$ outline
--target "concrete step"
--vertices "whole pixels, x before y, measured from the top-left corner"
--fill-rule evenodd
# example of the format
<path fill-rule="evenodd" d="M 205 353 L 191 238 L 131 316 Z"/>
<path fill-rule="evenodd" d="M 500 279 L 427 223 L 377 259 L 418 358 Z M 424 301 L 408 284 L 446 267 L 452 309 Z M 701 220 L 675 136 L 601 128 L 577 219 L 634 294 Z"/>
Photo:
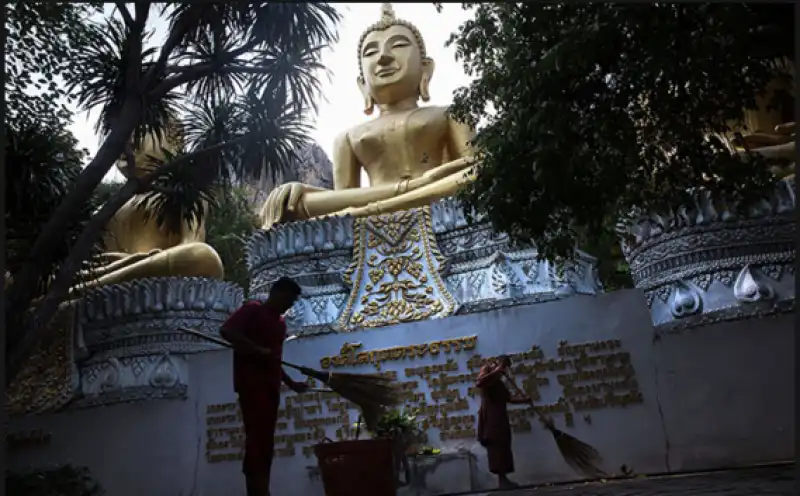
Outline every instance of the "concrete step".
<path fill-rule="evenodd" d="M 655 496 L 789 496 L 797 494 L 796 481 L 796 467 L 794 462 L 780 465 L 752 467 L 710 472 L 681 474 L 647 477 L 636 477 L 631 479 L 565 484 L 482 493 L 472 496 Z"/>

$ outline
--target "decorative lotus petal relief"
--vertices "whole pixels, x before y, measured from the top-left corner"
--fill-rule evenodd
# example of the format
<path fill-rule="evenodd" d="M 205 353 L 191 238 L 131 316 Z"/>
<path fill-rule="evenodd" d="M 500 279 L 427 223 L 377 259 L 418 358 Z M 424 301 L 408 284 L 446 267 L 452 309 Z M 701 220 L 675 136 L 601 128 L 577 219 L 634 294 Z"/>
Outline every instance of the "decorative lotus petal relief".
<path fill-rule="evenodd" d="M 113 358 L 81 367 L 81 394 L 72 407 L 81 408 L 149 399 L 166 398 L 181 399 L 186 397 L 187 387 L 186 381 L 188 368 L 185 358 L 173 355 L 167 352 L 161 354 L 118 358 Z"/>
<path fill-rule="evenodd" d="M 601 291 L 594 258 L 578 251 L 576 263 L 557 269 L 550 263 L 537 261 L 537 252 L 532 246 L 514 246 L 506 234 L 494 232 L 489 224 L 478 215 L 468 220 L 460 203 L 456 199 L 447 198 L 434 203 L 426 209 L 429 220 L 423 232 L 418 229 L 416 239 L 402 260 L 399 252 L 390 256 L 385 266 L 358 267 L 359 262 L 377 264 L 377 259 L 370 262 L 355 252 L 354 232 L 360 219 L 330 217 L 281 225 L 268 232 L 259 231 L 248 242 L 248 265 L 251 277 L 251 297 L 265 296 L 271 284 L 281 276 L 293 277 L 303 287 L 303 296 L 286 317 L 299 330 L 299 334 L 314 334 L 346 330 L 341 325 L 363 327 L 347 315 L 367 294 L 352 295 L 348 280 L 360 269 L 364 276 L 377 278 L 377 287 L 385 283 L 386 271 L 397 268 L 402 261 L 415 271 L 419 262 L 424 270 L 417 275 L 430 282 L 442 277 L 446 286 L 433 292 L 453 295 L 459 313 L 545 301 L 578 293 L 593 294 Z M 412 223 L 399 223 L 383 230 L 390 245 L 406 235 Z M 320 235 L 345 230 L 338 240 L 326 245 Z M 396 216 L 413 220 L 422 209 L 414 209 Z M 429 260 L 424 256 L 415 262 L 410 259 L 424 253 L 437 254 Z M 402 308 L 407 315 L 417 315 L 408 308 Z M 346 300 L 352 300 L 354 305 L 348 305 Z M 370 306 L 367 311 L 378 311 Z"/>
<path fill-rule="evenodd" d="M 645 293 L 647 303 L 650 308 L 654 324 L 659 328 L 668 329 L 678 329 L 718 322 L 794 310 L 794 272 L 788 264 L 779 272 L 784 275 L 777 280 L 765 275 L 758 267 L 746 265 L 737 272 L 723 271 L 712 274 L 704 274 L 691 279 L 671 282 Z"/>
<path fill-rule="evenodd" d="M 230 313 L 242 303 L 243 290 L 234 284 L 205 278 L 174 278 L 161 278 L 143 279 L 121 284 L 111 285 L 96 289 L 87 294 L 80 305 L 80 320 L 82 324 L 89 325 L 129 318 L 139 318 L 144 314 L 157 314 L 165 312 L 208 312 Z"/>
<path fill-rule="evenodd" d="M 682 318 L 696 314 L 702 311 L 702 299 L 699 293 L 693 286 L 680 280 L 674 287 L 669 300 L 670 308 L 672 315 L 676 318 Z"/>
<path fill-rule="evenodd" d="M 450 232 L 458 229 L 480 225 L 485 217 L 473 212 L 471 224 L 465 213 L 462 205 L 456 198 L 445 198 L 431 204 L 431 214 L 433 231 L 437 234 Z"/>
<path fill-rule="evenodd" d="M 215 334 L 223 322 L 243 301 L 243 290 L 231 283 L 201 278 L 153 278 L 99 288 L 88 293 L 83 299 L 61 309 L 56 320 L 59 326 L 55 339 L 36 353 L 29 366 L 20 373 L 20 379 L 10 386 L 7 399 L 9 413 L 25 414 L 51 412 L 67 407 L 72 408 L 98 406 L 117 402 L 136 401 L 163 398 L 186 398 L 187 374 L 186 359 L 178 355 L 220 348 L 179 331 L 179 327 L 197 328 Z"/>
<path fill-rule="evenodd" d="M 776 295 L 775 291 L 767 280 L 757 269 L 752 267 L 748 264 L 741 270 L 734 283 L 733 292 L 737 300 L 746 303 L 753 303 L 761 301 L 773 300 Z"/>
<path fill-rule="evenodd" d="M 741 210 L 705 192 L 697 193 L 692 204 L 676 208 L 665 214 L 644 215 L 640 212 L 623 220 L 618 226 L 624 253 L 630 265 L 634 283 L 644 291 L 653 322 L 659 328 L 681 328 L 790 310 L 794 308 L 794 263 L 795 259 L 794 178 L 777 183 L 772 195 Z"/>
<path fill-rule="evenodd" d="M 251 236 L 246 244 L 245 249 L 247 267 L 251 274 L 272 262 L 300 255 L 317 254 L 340 250 L 351 250 L 353 245 L 353 226 L 354 218 L 350 216 L 329 216 L 305 221 L 301 221 L 284 224 L 269 230 L 259 230 Z"/>
<path fill-rule="evenodd" d="M 640 209 L 634 209 L 617 224 L 617 233 L 621 239 L 621 246 L 626 257 L 634 258 L 637 250 L 642 249 L 651 242 L 661 242 L 673 235 L 682 236 L 686 234 L 683 230 L 697 228 L 702 232 L 706 226 L 721 223 L 744 222 L 791 215 L 795 210 L 794 178 L 790 177 L 777 182 L 771 195 L 747 206 L 742 214 L 736 203 L 714 196 L 710 192 L 703 190 L 696 193 L 691 204 L 678 206 L 666 212 L 644 212 Z"/>
<path fill-rule="evenodd" d="M 158 388 L 170 388 L 176 385 L 179 380 L 178 368 L 173 357 L 171 357 L 169 353 L 164 353 L 160 358 L 151 372 L 148 381 L 151 386 Z"/>
<path fill-rule="evenodd" d="M 73 302 L 61 305 L 50 325 L 54 327 L 51 341 L 43 341 L 39 343 L 33 353 L 15 379 L 6 389 L 6 412 L 10 415 L 27 415 L 44 413 L 60 409 L 71 402 L 80 386 L 79 370 L 76 366 L 75 339 L 77 321 L 76 316 L 76 306 Z"/>
<path fill-rule="evenodd" d="M 187 392 L 185 359 L 174 353 L 188 353 L 219 348 L 177 331 L 178 327 L 195 327 L 210 332 L 217 332 L 221 324 L 242 302 L 242 290 L 233 284 L 214 280 L 194 278 L 159 278 L 110 286 L 92 291 L 82 300 L 60 310 L 56 338 L 36 354 L 17 382 L 9 388 L 8 403 L 9 412 L 19 414 L 44 413 L 66 408 L 96 406 L 119 402 L 161 398 L 184 398 Z"/>

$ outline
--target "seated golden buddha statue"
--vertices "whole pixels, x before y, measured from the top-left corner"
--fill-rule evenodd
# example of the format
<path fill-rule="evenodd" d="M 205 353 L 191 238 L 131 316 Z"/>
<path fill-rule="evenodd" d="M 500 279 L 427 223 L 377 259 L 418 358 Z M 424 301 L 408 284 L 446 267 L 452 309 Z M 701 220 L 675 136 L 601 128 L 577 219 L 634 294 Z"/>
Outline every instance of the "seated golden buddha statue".
<path fill-rule="evenodd" d="M 793 175 L 796 149 L 796 138 L 794 108 L 794 63 L 787 60 L 778 62 L 790 77 L 777 78 L 768 85 L 765 93 L 756 97 L 756 109 L 745 110 L 743 123 L 736 130 L 738 135 L 732 140 L 737 152 L 752 152 L 768 158 L 788 160 L 790 164 L 785 167 L 772 169 L 774 173 L 781 177 Z M 777 108 L 770 107 L 770 103 L 775 93 L 780 90 L 790 97 Z"/>
<path fill-rule="evenodd" d="M 474 134 L 469 127 L 453 120 L 447 115 L 446 108 L 434 106 L 418 107 L 418 100 L 429 101 L 429 86 L 434 70 L 434 61 L 427 56 L 424 42 L 419 30 L 409 22 L 396 18 L 390 4 L 383 4 L 381 18 L 361 35 L 358 47 L 360 73 L 357 82 L 364 99 L 364 112 L 370 116 L 377 105 L 379 116 L 344 132 L 335 140 L 333 158 L 334 190 L 327 190 L 295 182 L 284 184 L 272 191 L 261 209 L 262 228 L 267 229 L 278 223 L 334 214 L 365 216 L 428 205 L 432 201 L 454 194 L 460 185 L 469 180 L 472 151 L 468 145 Z M 363 169 L 372 183 L 369 187 L 361 187 L 360 178 Z"/>
<path fill-rule="evenodd" d="M 135 196 L 122 206 L 107 225 L 103 240 L 106 252 L 96 258 L 93 269 L 81 273 L 82 282 L 72 290 L 73 294 L 80 290 L 145 278 L 177 276 L 188 277 L 204 277 L 222 279 L 224 275 L 221 259 L 214 249 L 205 243 L 205 222 L 189 222 L 184 219 L 180 232 L 174 232 L 158 224 L 155 215 L 151 215 L 141 206 L 145 199 L 144 194 Z M 135 164 L 144 164 L 147 156 L 164 159 L 164 150 L 174 149 L 175 137 L 174 133 L 163 141 L 149 135 L 135 155 Z M 147 167 L 130 167 L 126 160 L 122 159 L 116 165 L 124 176 L 129 177 L 133 174 L 139 177 L 147 173 Z"/>

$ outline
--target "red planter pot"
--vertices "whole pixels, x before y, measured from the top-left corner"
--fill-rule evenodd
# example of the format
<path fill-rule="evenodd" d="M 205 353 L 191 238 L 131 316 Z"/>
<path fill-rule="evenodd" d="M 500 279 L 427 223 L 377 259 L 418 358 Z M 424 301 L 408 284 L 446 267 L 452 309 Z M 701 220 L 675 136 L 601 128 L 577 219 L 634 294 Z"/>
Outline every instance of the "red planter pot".
<path fill-rule="evenodd" d="M 318 444 L 314 448 L 326 496 L 396 496 L 396 490 L 392 440 L 371 439 L 336 442 L 325 442 Z"/>

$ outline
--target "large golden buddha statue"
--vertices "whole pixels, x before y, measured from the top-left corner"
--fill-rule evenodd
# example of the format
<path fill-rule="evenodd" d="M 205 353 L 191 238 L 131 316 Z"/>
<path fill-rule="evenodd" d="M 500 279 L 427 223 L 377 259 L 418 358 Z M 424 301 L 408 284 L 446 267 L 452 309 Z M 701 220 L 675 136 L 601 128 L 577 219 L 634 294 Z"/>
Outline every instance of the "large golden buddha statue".
<path fill-rule="evenodd" d="M 75 291 L 144 278 L 176 276 L 223 279 L 224 271 L 220 258 L 214 249 L 205 243 L 205 222 L 189 222 L 184 220 L 179 233 L 159 225 L 154 215 L 150 215 L 142 205 L 146 198 L 144 194 L 135 196 L 125 203 L 108 223 L 104 237 L 104 242 L 107 252 L 98 257 L 92 270 L 82 273 L 82 283 L 72 291 L 74 295 Z M 135 164 L 145 164 L 147 156 L 164 159 L 165 150 L 175 150 L 177 139 L 175 132 L 168 133 L 164 141 L 149 135 L 135 155 Z M 125 177 L 133 175 L 140 177 L 149 171 L 145 166 L 130 167 L 126 160 L 121 159 L 116 166 Z"/>
<path fill-rule="evenodd" d="M 453 195 L 461 184 L 470 179 L 471 152 L 469 144 L 474 134 L 470 128 L 453 120 L 447 115 L 446 108 L 434 106 L 418 107 L 418 100 L 429 101 L 429 86 L 434 70 L 434 61 L 428 57 L 423 39 L 418 29 L 409 22 L 396 18 L 391 4 L 382 4 L 381 20 L 367 28 L 360 38 L 358 49 L 360 72 L 357 82 L 364 99 L 364 112 L 370 116 L 377 105 L 379 116 L 345 132 L 335 140 L 333 156 L 334 190 L 327 190 L 295 182 L 287 183 L 273 190 L 260 212 L 263 228 L 268 229 L 277 223 L 333 214 L 371 215 L 422 206 L 440 198 Z M 361 188 L 360 177 L 362 169 L 368 174 L 371 186 Z"/>
<path fill-rule="evenodd" d="M 768 85 L 764 94 L 756 97 L 756 109 L 745 109 L 743 122 L 738 126 L 733 125 L 736 137 L 731 140 L 736 150 L 740 152 L 753 152 L 768 158 L 790 161 L 788 166 L 780 167 L 774 167 L 773 172 L 782 177 L 794 175 L 796 150 L 796 138 L 794 108 L 795 88 L 795 70 L 793 60 L 780 60 L 776 62 L 776 67 L 784 72 L 786 76 L 775 79 Z M 789 98 L 775 108 L 770 107 L 771 100 L 778 91 L 782 91 Z"/>

